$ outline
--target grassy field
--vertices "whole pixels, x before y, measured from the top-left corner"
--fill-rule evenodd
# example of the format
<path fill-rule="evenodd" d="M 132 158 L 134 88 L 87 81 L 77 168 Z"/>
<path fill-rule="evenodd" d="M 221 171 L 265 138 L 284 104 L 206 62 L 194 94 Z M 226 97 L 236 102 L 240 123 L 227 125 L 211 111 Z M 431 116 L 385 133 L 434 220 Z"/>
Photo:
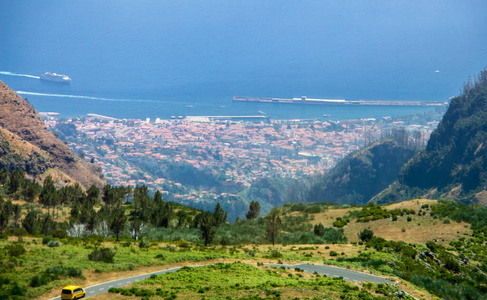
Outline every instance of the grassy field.
<path fill-rule="evenodd" d="M 61 287 L 70 284 L 88 286 L 120 278 L 181 266 L 186 266 L 204 263 L 217 263 L 244 262 L 252 264 L 252 268 L 239 266 L 238 270 L 243 273 L 232 280 L 247 278 L 254 283 L 250 289 L 256 289 L 264 277 L 260 272 L 269 270 L 269 267 L 256 266 L 257 264 L 269 262 L 275 263 L 281 261 L 287 264 L 306 262 L 333 264 L 370 273 L 380 274 L 381 272 L 364 266 L 360 263 L 341 262 L 331 255 L 332 251 L 339 253 L 339 258 L 354 257 L 365 250 L 365 246 L 347 244 L 327 245 L 291 245 L 274 247 L 267 245 L 215 246 L 207 248 L 186 243 L 173 244 L 161 243 L 152 243 L 150 247 L 145 249 L 138 248 L 136 244 L 125 241 L 120 243 L 106 242 L 99 244 L 88 239 L 82 240 L 63 241 L 59 247 L 50 247 L 42 244 L 42 239 L 25 237 L 20 244 L 12 236 L 9 240 L 0 240 L 0 249 L 4 249 L 9 245 L 21 244 L 27 251 L 17 257 L 3 256 L 2 266 L 6 266 L 5 271 L 1 276 L 15 282 L 25 291 L 24 296 L 28 298 L 47 299 L 57 296 Z M 315 297 L 322 292 L 316 275 L 300 273 L 293 278 L 287 273 L 295 273 L 282 270 L 278 272 L 282 278 L 278 287 L 266 288 L 270 298 L 279 294 L 290 299 L 297 297 Z M 339 299 L 343 289 L 354 293 L 362 291 L 375 295 L 376 286 L 367 287 L 332 280 L 336 290 L 328 292 L 330 299 Z M 95 262 L 88 260 L 88 255 L 96 247 L 108 247 L 117 251 L 113 263 Z M 204 296 L 196 290 L 193 296 L 189 296 L 192 290 L 181 291 L 176 280 L 168 295 L 174 290 L 178 291 L 178 297 L 200 299 Z M 73 266 L 81 271 L 79 275 L 69 276 L 52 271 L 52 267 L 68 267 Z M 235 287 L 224 297 L 250 297 L 249 290 Z M 50 280 L 40 286 L 32 287 L 32 278 L 50 273 Z M 210 297 L 219 298 L 222 291 L 210 286 Z M 418 294 L 414 288 L 407 288 L 409 293 Z M 359 286 L 360 290 L 350 289 L 348 286 Z M 295 291 L 297 285 L 302 285 L 303 290 Z M 170 280 L 175 280 L 175 275 L 167 275 Z M 214 280 L 215 286 L 224 284 Z M 127 297 L 114 294 L 109 297 Z M 106 299 L 104 294 L 97 299 Z M 275 276 L 274 269 L 269 276 Z"/>
<path fill-rule="evenodd" d="M 192 279 L 200 284 L 196 290 L 196 284 L 186 286 L 177 273 L 151 279 L 127 288 L 148 289 L 154 294 L 150 299 L 169 299 L 176 293 L 177 298 L 200 299 L 242 298 L 249 299 L 253 297 L 286 299 L 324 297 L 328 299 L 342 299 L 345 289 L 353 300 L 361 295 L 367 299 L 383 296 L 377 286 L 353 284 L 293 271 L 274 269 L 259 264 L 282 262 L 286 264 L 305 262 L 333 265 L 389 277 L 399 282 L 399 287 L 419 299 L 434 299 L 429 293 L 411 284 L 411 277 L 402 271 L 407 260 L 393 249 L 379 251 L 362 243 L 357 243 L 357 234 L 365 229 L 371 229 L 376 237 L 381 237 L 388 241 L 402 241 L 419 252 L 427 250 L 425 242 L 434 239 L 455 255 L 467 249 L 476 252 L 478 257 L 483 258 L 483 239 L 479 238 L 476 244 L 459 242 L 468 240 L 473 232 L 468 223 L 458 222 L 431 213 L 430 207 L 437 202 L 433 200 L 413 200 L 381 207 L 381 211 L 404 210 L 415 210 L 411 213 L 398 216 L 395 222 L 390 217 L 361 222 L 355 217 L 362 207 L 349 207 L 323 206 L 318 213 L 308 207 L 282 207 L 283 221 L 283 235 L 304 232 L 312 233 L 313 225 L 321 223 L 329 228 L 337 218 L 350 218 L 348 224 L 343 227 L 348 243 L 310 244 L 278 244 L 274 246 L 263 244 L 241 244 L 224 246 L 216 244 L 204 247 L 198 242 L 177 241 L 173 242 L 149 241 L 149 247 L 139 247 L 139 243 L 127 238 L 118 243 L 98 238 L 77 238 L 52 239 L 52 245 L 43 242 L 43 238 L 25 236 L 20 239 L 14 236 L 0 240 L 0 288 L 22 295 L 18 298 L 48 299 L 58 295 L 61 287 L 68 284 L 87 286 L 116 279 L 177 267 L 199 264 L 244 262 L 251 265 L 234 264 L 202 269 L 194 274 L 188 268 L 183 271 L 188 277 L 197 276 Z M 113 263 L 97 262 L 88 259 L 89 254 L 99 248 L 108 248 L 116 252 Z M 123 295 L 119 292 L 98 296 L 97 299 L 128 299 L 134 296 Z M 254 223 L 229 225 L 237 233 L 245 226 L 263 226 L 257 219 Z M 483 269 L 482 260 L 473 260 L 467 271 L 473 273 L 478 266 Z M 25 253 L 10 254 L 13 246 L 25 249 Z M 449 280 L 457 280 L 455 276 L 438 269 Z M 198 276 L 213 276 L 217 280 L 206 281 Z M 64 220 L 68 208 L 61 215 Z M 449 245 L 456 242 L 455 250 Z M 325 292 L 320 284 L 329 288 Z M 236 286 L 238 279 L 243 286 Z M 248 278 L 248 287 L 244 284 Z"/>
<path fill-rule="evenodd" d="M 436 239 L 441 241 L 444 245 L 448 245 L 450 241 L 471 233 L 470 224 L 463 222 L 453 222 L 445 223 L 441 220 L 433 218 L 428 213 L 420 216 L 417 215 L 413 216 L 411 221 L 407 221 L 407 216 L 399 216 L 397 221 L 391 221 L 390 218 L 372 221 L 365 223 L 360 223 L 353 220 L 344 228 L 345 234 L 349 242 L 354 242 L 358 241 L 358 233 L 367 228 L 373 231 L 376 236 L 381 237 L 387 240 L 402 241 L 409 243 L 425 243 L 429 240 Z M 337 217 L 344 217 L 352 211 L 361 209 L 359 208 L 340 208 L 338 209 L 331 209 L 319 213 L 313 214 L 314 220 L 310 223 L 314 225 L 320 223 L 327 227 L 331 226 Z M 412 209 L 416 212 L 420 211 L 422 206 L 426 204 L 431 205 L 436 204 L 437 200 L 417 199 L 383 206 L 388 210 L 399 209 Z"/>

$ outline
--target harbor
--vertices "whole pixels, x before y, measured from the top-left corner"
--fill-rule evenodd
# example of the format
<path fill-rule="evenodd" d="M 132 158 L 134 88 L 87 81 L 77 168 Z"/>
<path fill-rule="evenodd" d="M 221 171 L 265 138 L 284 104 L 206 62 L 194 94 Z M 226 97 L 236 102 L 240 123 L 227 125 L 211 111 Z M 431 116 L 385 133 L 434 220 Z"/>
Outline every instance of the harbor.
<path fill-rule="evenodd" d="M 252 97 L 245 97 L 233 96 L 233 102 L 251 102 L 268 103 L 291 104 L 318 105 L 352 105 L 357 106 L 361 105 L 376 106 L 444 106 L 448 105 L 448 101 L 432 101 L 410 100 L 355 100 L 333 99 L 321 99 L 307 98 L 305 95 L 300 98 L 292 98 L 288 99 L 284 98 Z"/>

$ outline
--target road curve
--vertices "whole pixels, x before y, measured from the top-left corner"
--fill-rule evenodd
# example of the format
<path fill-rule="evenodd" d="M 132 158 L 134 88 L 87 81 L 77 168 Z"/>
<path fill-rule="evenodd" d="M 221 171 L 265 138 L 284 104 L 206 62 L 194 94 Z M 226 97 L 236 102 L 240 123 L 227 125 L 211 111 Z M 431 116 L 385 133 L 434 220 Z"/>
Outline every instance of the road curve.
<path fill-rule="evenodd" d="M 325 275 L 333 277 L 341 277 L 345 280 L 358 282 L 365 281 L 369 281 L 375 283 L 395 283 L 392 281 L 382 277 L 350 270 L 343 268 L 331 266 L 315 264 L 298 264 L 294 265 L 276 264 L 271 264 L 269 263 L 264 265 L 279 267 L 292 268 L 298 268 L 306 272 L 312 273 L 316 272 L 321 275 Z M 86 297 L 94 296 L 106 292 L 112 287 L 118 288 L 143 280 L 153 275 L 159 275 L 161 274 L 175 272 L 181 269 L 183 267 L 178 267 L 165 270 L 119 279 L 84 288 L 86 293 Z M 60 296 L 49 300 L 61 300 Z M 194 266 L 188 266 L 191 267 L 195 267 L 208 266 L 206 265 L 198 265 Z"/>
<path fill-rule="evenodd" d="M 183 267 L 178 267 L 160 271 L 155 272 L 124 278 L 115 280 L 99 284 L 84 288 L 86 293 L 86 297 L 94 296 L 103 293 L 108 292 L 109 289 L 113 287 L 117 288 L 125 286 L 130 284 L 136 282 L 143 280 L 153 275 L 157 275 L 167 273 L 175 272 L 181 269 Z M 61 300 L 60 295 L 59 297 L 52 298 L 49 300 Z M 205 265 L 199 265 L 197 266 L 190 266 L 193 267 L 199 267 Z"/>
<path fill-rule="evenodd" d="M 265 264 L 268 265 L 277 267 L 294 268 L 298 268 L 306 272 L 311 273 L 316 272 L 321 275 L 326 275 L 332 277 L 341 277 L 345 280 L 358 282 L 367 281 L 375 283 L 386 283 L 391 284 L 395 282 L 386 278 L 374 275 L 364 273 L 343 268 L 325 265 L 308 264 L 304 263 L 301 264 L 292 265 L 278 264 Z"/>

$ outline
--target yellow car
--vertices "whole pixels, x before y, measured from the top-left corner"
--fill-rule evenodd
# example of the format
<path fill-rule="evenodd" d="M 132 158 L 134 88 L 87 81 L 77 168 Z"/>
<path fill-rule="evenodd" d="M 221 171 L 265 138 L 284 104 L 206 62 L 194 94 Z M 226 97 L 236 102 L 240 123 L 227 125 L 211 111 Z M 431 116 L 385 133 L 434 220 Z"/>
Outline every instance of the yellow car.
<path fill-rule="evenodd" d="M 85 290 L 79 286 L 70 285 L 63 288 L 61 294 L 61 299 L 79 299 L 85 297 Z"/>

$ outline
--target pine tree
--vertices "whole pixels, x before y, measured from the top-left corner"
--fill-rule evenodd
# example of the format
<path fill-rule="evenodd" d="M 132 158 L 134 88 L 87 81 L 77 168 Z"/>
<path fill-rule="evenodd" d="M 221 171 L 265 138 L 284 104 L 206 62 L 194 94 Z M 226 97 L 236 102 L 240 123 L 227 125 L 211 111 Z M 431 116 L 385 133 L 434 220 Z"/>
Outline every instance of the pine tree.
<path fill-rule="evenodd" d="M 215 226 L 217 227 L 225 222 L 226 222 L 228 214 L 227 213 L 227 212 L 222 209 L 220 203 L 218 202 L 215 207 L 214 216 Z"/>
<path fill-rule="evenodd" d="M 50 207 L 54 207 L 56 204 L 57 198 L 56 193 L 56 189 L 54 185 L 54 181 L 50 175 L 44 180 L 44 182 L 43 186 L 39 199 L 41 204 L 42 204 L 48 208 L 48 216 L 49 214 L 49 209 Z"/>
<path fill-rule="evenodd" d="M 109 225 L 110 230 L 115 234 L 117 243 L 119 240 L 119 235 L 124 231 L 127 220 L 126 213 L 125 215 L 125 211 L 122 206 L 118 206 L 112 209 L 110 216 Z"/>
<path fill-rule="evenodd" d="M 246 213 L 246 218 L 249 220 L 257 218 L 260 214 L 260 210 L 261 208 L 260 203 L 256 201 L 252 201 L 249 207 L 249 210 L 247 214 Z"/>
<path fill-rule="evenodd" d="M 26 216 L 22 222 L 22 227 L 30 234 L 34 234 L 38 233 L 39 229 L 39 221 L 40 221 L 36 212 L 34 211 L 30 211 Z"/>
<path fill-rule="evenodd" d="M 91 205 L 95 205 L 98 201 L 98 199 L 100 195 L 100 190 L 94 185 L 93 185 L 88 189 L 87 194 L 87 200 Z"/>
<path fill-rule="evenodd" d="M 212 214 L 206 211 L 201 213 L 201 217 L 199 221 L 199 228 L 201 232 L 201 236 L 204 241 L 205 246 L 212 242 L 216 233 L 216 230 L 214 214 Z"/>
<path fill-rule="evenodd" d="M 266 237 L 271 241 L 273 245 L 275 245 L 275 241 L 277 238 L 279 234 L 281 226 L 281 220 L 279 211 L 277 209 L 273 209 L 269 214 L 266 227 Z"/>
<path fill-rule="evenodd" d="M 10 174 L 6 166 L 1 170 L 0 171 L 0 184 L 2 184 L 5 188 L 5 185 L 8 181 Z"/>

